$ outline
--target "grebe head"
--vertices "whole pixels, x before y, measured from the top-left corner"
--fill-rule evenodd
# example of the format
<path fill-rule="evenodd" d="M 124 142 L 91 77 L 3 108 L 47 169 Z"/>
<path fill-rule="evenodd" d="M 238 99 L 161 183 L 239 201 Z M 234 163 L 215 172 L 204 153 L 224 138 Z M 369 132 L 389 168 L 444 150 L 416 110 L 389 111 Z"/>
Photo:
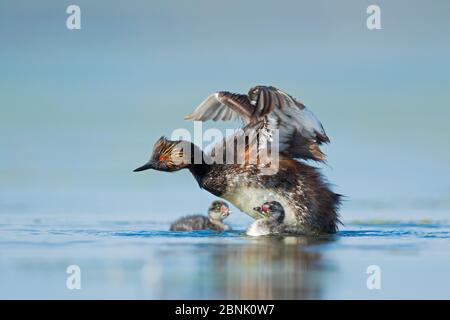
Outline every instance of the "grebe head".
<path fill-rule="evenodd" d="M 208 216 L 213 220 L 223 220 L 229 216 L 231 212 L 227 203 L 226 202 L 217 200 L 213 202 L 210 206 L 208 210 Z"/>
<path fill-rule="evenodd" d="M 169 140 L 164 137 L 161 137 L 155 142 L 150 160 L 142 166 L 135 169 L 134 172 L 137 172 L 150 169 L 161 171 L 176 171 L 188 167 L 192 162 L 192 160 L 197 149 L 191 142 L 180 140 Z"/>
<path fill-rule="evenodd" d="M 277 222 L 282 223 L 284 219 L 285 214 L 284 209 L 280 203 L 276 201 L 268 201 L 263 204 L 263 205 L 259 207 L 255 207 L 254 210 L 260 213 L 262 217 L 267 218 L 274 218 Z"/>

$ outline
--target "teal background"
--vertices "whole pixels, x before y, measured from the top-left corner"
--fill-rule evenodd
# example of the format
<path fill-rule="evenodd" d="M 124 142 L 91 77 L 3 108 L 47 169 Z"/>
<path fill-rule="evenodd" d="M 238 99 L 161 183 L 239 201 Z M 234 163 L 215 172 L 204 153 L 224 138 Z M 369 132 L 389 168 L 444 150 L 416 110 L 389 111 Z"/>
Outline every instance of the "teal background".
<path fill-rule="evenodd" d="M 450 105 L 450 40 L 450 1 L 375 1 L 381 8 L 382 29 L 371 31 L 366 28 L 366 9 L 373 1 L 346 0 L 340 1 L 218 1 L 214 0 L 168 1 L 2 1 L 0 5 L 0 223 L 6 229 L 0 270 L 12 288 L 19 279 L 35 279 L 35 275 L 16 266 L 24 256 L 52 255 L 46 233 L 36 242 L 26 227 L 32 223 L 87 224 L 102 221 L 148 221 L 165 224 L 184 214 L 202 213 L 215 197 L 200 189 L 188 171 L 170 174 L 159 172 L 132 173 L 133 169 L 146 162 L 155 139 L 178 128 L 193 129 L 193 124 L 182 119 L 209 94 L 218 90 L 245 92 L 252 86 L 261 84 L 279 87 L 304 102 L 321 120 L 332 142 L 323 149 L 328 155 L 328 166 L 323 166 L 323 172 L 334 186 L 334 190 L 347 196 L 341 211 L 343 222 L 373 219 L 402 220 L 447 220 L 450 206 Z M 68 30 L 66 9 L 71 3 L 81 6 L 81 30 Z M 229 221 L 243 229 L 251 220 L 236 209 Z M 433 265 L 448 266 L 450 262 L 432 255 L 426 273 L 433 274 Z M 332 291 L 331 297 L 347 297 L 348 292 Z M 391 296 L 407 294 L 407 283 Z M 439 284 L 445 276 L 444 271 L 434 279 Z M 25 233 L 6 232 L 14 226 Z M 38 247 L 15 247 L 24 242 Z M 219 126 L 235 128 L 237 124 L 228 123 Z M 436 296 L 445 296 L 448 292 L 443 288 Z M 50 288 L 42 297 L 54 296 Z M 101 288 L 89 297 L 106 292 Z M 24 291 L 17 291 L 15 296 L 22 297 Z M 44 262 L 42 270 L 51 273 Z"/>
<path fill-rule="evenodd" d="M 89 210 L 92 202 L 111 199 L 105 193 L 118 193 L 114 207 L 121 210 L 144 209 L 150 204 L 160 206 L 151 195 L 153 189 L 164 190 L 163 198 L 183 196 L 173 189 L 180 187 L 204 204 L 210 200 L 205 193 L 194 189 L 195 183 L 187 172 L 170 175 L 155 172 L 137 175 L 130 172 L 148 157 L 154 140 L 164 134 L 169 136 L 174 128 L 193 128 L 183 117 L 210 93 L 219 90 L 245 92 L 256 83 L 278 86 L 303 101 L 322 121 L 332 141 L 325 150 L 329 157 L 329 167 L 324 170 L 338 191 L 349 196 L 349 204 L 394 206 L 411 204 L 414 208 L 431 202 L 439 206 L 449 206 L 450 149 L 445 146 L 448 135 L 450 70 L 448 31 L 450 26 L 448 1 L 379 1 L 382 12 L 382 30 L 369 31 L 366 27 L 366 11 L 369 1 L 280 1 L 197 1 L 134 1 L 124 4 L 120 1 L 76 1 L 82 12 L 82 30 L 67 30 L 65 9 L 72 1 L 3 1 L 0 5 L 0 146 L 0 192 L 3 205 L 23 204 L 35 208 L 47 205 L 37 193 L 55 192 L 71 201 L 78 196 L 86 197 L 79 210 Z M 148 196 L 138 199 L 122 193 L 142 192 Z M 179 203 L 165 203 L 171 210 L 180 210 Z M 57 210 L 68 209 L 65 202 L 57 206 Z"/>

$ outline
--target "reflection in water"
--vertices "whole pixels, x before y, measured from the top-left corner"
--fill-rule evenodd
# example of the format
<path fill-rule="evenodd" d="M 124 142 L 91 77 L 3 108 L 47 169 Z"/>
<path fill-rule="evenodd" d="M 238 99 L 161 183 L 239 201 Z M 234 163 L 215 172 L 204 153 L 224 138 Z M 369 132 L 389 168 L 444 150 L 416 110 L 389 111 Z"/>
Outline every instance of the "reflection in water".
<path fill-rule="evenodd" d="M 313 279 L 312 271 L 320 267 L 320 253 L 304 251 L 305 246 L 311 244 L 313 240 L 299 237 L 278 237 L 272 238 L 253 239 L 249 244 L 241 246 L 227 246 L 220 250 L 216 250 L 213 259 L 216 269 L 223 274 L 220 285 L 225 299 L 308 299 L 318 298 L 320 294 L 317 279 Z"/>
<path fill-rule="evenodd" d="M 263 237 L 259 238 L 249 238 L 248 241 L 237 243 L 219 243 L 197 246 L 197 250 L 189 252 L 194 264 L 183 270 L 180 265 L 174 266 L 175 261 L 182 259 L 179 252 L 163 253 L 164 265 L 171 265 L 174 267 L 163 270 L 162 278 L 164 285 L 159 288 L 163 291 L 159 293 L 165 298 L 174 298 L 173 288 L 176 286 L 181 295 L 183 288 L 190 288 L 189 297 L 193 299 L 313 299 L 320 298 L 321 272 L 324 268 L 321 263 L 321 252 L 307 250 L 308 246 L 329 241 L 328 239 L 316 239 L 301 237 Z M 188 253 L 183 250 L 183 254 Z"/>
<path fill-rule="evenodd" d="M 348 226 L 330 239 L 317 240 L 300 237 L 246 237 L 239 231 L 222 233 L 204 232 L 170 233 L 166 231 L 142 231 L 142 224 L 125 230 L 122 225 L 112 230 L 92 229 L 81 226 L 63 228 L 42 224 L 0 227 L 2 235 L 0 243 L 0 298 L 104 299 L 143 299 L 339 299 L 356 298 L 360 299 L 447 298 L 450 284 L 446 275 L 450 265 L 448 250 L 450 232 L 448 224 L 427 226 L 414 224 L 366 226 L 362 225 Z M 385 269 L 390 271 L 389 288 L 377 293 L 366 289 L 366 266 L 382 262 Z M 82 270 L 82 289 L 75 292 L 66 288 L 66 267 L 72 264 L 79 265 Z M 403 268 L 412 263 L 418 268 Z"/>

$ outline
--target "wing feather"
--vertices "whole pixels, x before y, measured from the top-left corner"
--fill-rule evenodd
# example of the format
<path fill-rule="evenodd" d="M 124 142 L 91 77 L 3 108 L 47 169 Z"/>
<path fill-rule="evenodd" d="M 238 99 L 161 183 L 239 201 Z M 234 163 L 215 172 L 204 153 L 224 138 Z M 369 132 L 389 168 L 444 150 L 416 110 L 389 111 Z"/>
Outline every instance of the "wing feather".
<path fill-rule="evenodd" d="M 303 104 L 285 92 L 274 87 L 264 86 L 260 86 L 250 89 L 249 94 L 257 91 L 257 96 L 251 96 L 255 100 L 250 100 L 250 96 L 241 94 L 236 94 L 225 91 L 218 92 L 210 95 L 184 119 L 203 121 L 211 120 L 218 121 L 242 120 L 245 125 L 240 134 L 249 134 L 259 140 L 256 143 L 257 147 L 266 145 L 266 141 L 270 141 L 274 130 L 279 130 L 279 151 L 294 158 L 311 159 L 318 161 L 325 161 L 325 155 L 318 147 L 323 143 L 328 143 L 329 139 L 322 125 L 316 116 Z M 224 141 L 220 143 L 220 148 L 224 147 Z"/>
<path fill-rule="evenodd" d="M 266 122 L 272 124 L 263 128 L 270 134 L 270 130 L 279 129 L 280 152 L 287 154 L 294 158 L 311 159 L 318 161 L 325 161 L 325 156 L 319 148 L 320 144 L 330 142 L 322 125 L 316 116 L 302 103 L 298 101 L 290 95 L 274 87 L 258 86 L 258 95 L 255 109 L 253 115 L 253 119 L 267 118 Z"/>
<path fill-rule="evenodd" d="M 236 94 L 224 91 L 209 95 L 197 108 L 196 108 L 188 115 L 184 118 L 187 120 L 208 121 L 206 120 L 221 121 L 227 121 L 239 119 L 242 119 L 246 124 L 251 122 L 251 116 L 254 108 L 250 101 L 246 95 Z"/>

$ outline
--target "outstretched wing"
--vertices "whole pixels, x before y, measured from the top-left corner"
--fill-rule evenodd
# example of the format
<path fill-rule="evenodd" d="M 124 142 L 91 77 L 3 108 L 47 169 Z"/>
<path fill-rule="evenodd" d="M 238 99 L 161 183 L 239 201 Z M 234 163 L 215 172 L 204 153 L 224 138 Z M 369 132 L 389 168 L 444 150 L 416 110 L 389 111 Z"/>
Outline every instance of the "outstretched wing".
<path fill-rule="evenodd" d="M 253 119 L 259 119 L 263 118 L 265 123 L 264 128 L 269 135 L 274 129 L 279 129 L 279 151 L 295 158 L 310 159 L 318 161 L 325 161 L 325 156 L 318 146 L 323 143 L 328 143 L 329 139 L 322 125 L 318 119 L 305 105 L 286 93 L 274 87 L 259 86 L 250 90 L 250 92 L 256 88 L 256 104 L 253 115 Z"/>
<path fill-rule="evenodd" d="M 295 127 L 300 134 L 306 138 L 315 140 L 318 144 L 330 142 L 322 125 L 316 116 L 302 103 L 298 101 L 290 95 L 274 87 L 259 86 L 254 88 L 256 88 L 258 93 L 256 103 L 256 108 L 254 109 L 253 118 L 260 118 L 264 116 L 268 116 L 275 119 L 279 123 L 278 126 L 281 131 L 283 127 L 291 131 Z"/>
<path fill-rule="evenodd" d="M 188 120 L 207 121 L 207 120 L 224 121 L 241 119 L 245 123 L 244 132 L 251 133 L 263 142 L 268 141 L 275 130 L 279 130 L 279 151 L 294 158 L 311 159 L 318 161 L 325 161 L 325 156 L 318 146 L 324 143 L 328 143 L 329 139 L 322 125 L 316 116 L 302 103 L 283 91 L 271 86 L 258 86 L 250 89 L 249 95 L 236 94 L 224 91 L 212 94 L 197 107 L 192 113 L 184 118 Z M 261 146 L 266 143 L 257 143 Z"/>
<path fill-rule="evenodd" d="M 197 108 L 196 108 L 188 115 L 184 118 L 187 120 L 208 121 L 207 120 L 219 121 L 220 120 L 225 121 L 241 119 L 246 124 L 251 122 L 254 107 L 250 102 L 247 95 L 236 94 L 224 91 L 209 95 Z"/>

